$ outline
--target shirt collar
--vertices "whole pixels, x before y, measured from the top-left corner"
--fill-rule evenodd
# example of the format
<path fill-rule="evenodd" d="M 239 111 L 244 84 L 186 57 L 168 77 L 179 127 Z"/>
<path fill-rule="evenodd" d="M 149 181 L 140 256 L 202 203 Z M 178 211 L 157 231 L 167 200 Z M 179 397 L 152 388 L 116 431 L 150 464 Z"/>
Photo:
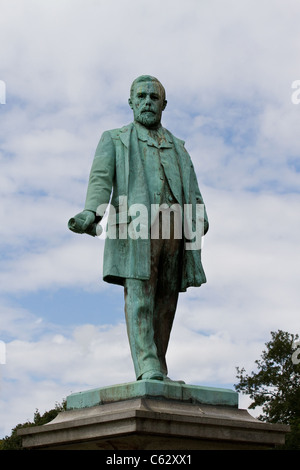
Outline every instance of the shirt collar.
<path fill-rule="evenodd" d="M 142 141 L 147 142 L 148 145 L 157 147 L 158 148 L 173 148 L 173 143 L 171 138 L 163 127 L 161 125 L 158 129 L 154 130 L 147 129 L 146 127 L 137 122 L 134 122 L 134 125 L 137 131 L 138 139 Z"/>

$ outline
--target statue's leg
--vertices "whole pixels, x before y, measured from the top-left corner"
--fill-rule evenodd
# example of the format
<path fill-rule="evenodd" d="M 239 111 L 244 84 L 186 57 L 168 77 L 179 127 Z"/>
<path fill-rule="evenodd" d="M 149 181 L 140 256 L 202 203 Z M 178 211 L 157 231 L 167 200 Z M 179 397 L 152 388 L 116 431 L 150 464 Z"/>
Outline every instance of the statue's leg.
<path fill-rule="evenodd" d="M 176 309 L 181 278 L 181 264 L 182 240 L 171 237 L 167 239 L 151 239 L 151 275 L 149 280 L 125 279 L 125 311 L 128 336 L 137 379 L 150 378 L 162 379 L 167 376 L 167 367 L 165 358 L 174 317 Z M 171 234 L 173 228 L 171 223 Z"/>
<path fill-rule="evenodd" d="M 151 254 L 151 275 L 150 280 L 126 279 L 124 288 L 125 300 L 125 311 L 127 330 L 136 376 L 137 379 L 146 378 L 151 378 L 163 379 L 163 373 L 157 351 L 157 347 L 154 336 L 154 318 L 155 296 L 157 283 L 158 263 L 162 244 L 162 240 L 155 240 Z"/>
<path fill-rule="evenodd" d="M 154 338 L 160 363 L 160 367 L 163 372 L 164 376 L 167 376 L 166 354 L 177 305 L 181 278 L 181 261 L 182 245 L 181 240 L 170 239 L 164 241 L 163 249 L 161 250 L 160 261 L 158 269 L 157 287 L 155 300 L 154 313 Z"/>

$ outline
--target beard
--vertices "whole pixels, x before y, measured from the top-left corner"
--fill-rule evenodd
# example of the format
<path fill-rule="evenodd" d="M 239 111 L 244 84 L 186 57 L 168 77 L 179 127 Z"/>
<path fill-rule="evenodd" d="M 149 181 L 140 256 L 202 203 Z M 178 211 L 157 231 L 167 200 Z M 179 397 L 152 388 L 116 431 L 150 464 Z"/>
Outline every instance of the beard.
<path fill-rule="evenodd" d="M 143 125 L 148 128 L 157 127 L 160 122 L 160 117 L 156 114 L 152 112 L 147 112 L 143 111 L 145 112 L 140 112 L 136 118 L 137 121 Z"/>

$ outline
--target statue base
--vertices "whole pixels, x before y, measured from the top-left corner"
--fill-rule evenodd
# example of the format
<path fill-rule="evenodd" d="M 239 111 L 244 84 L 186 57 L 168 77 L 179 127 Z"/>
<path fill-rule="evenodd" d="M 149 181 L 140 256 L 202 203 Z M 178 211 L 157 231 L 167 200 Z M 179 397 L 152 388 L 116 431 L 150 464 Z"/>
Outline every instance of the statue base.
<path fill-rule="evenodd" d="M 254 418 L 245 410 L 238 408 L 238 394 L 230 390 L 181 384 L 176 382 L 164 382 L 153 380 L 143 380 L 134 382 L 75 393 L 67 397 L 67 411 L 59 413 L 55 419 L 46 425 L 20 429 L 18 433 L 22 438 L 23 447 L 29 449 L 73 450 L 218 450 L 269 449 L 284 444 L 286 434 L 289 430 L 288 426 L 260 422 Z"/>

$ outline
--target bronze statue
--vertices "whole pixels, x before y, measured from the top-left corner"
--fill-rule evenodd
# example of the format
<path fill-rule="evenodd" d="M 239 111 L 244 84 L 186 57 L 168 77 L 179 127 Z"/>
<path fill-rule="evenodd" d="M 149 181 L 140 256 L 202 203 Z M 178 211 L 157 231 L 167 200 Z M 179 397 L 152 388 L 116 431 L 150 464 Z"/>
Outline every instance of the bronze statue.
<path fill-rule="evenodd" d="M 184 292 L 189 286 L 199 286 L 207 281 L 201 262 L 201 237 L 208 231 L 208 222 L 205 207 L 198 185 L 193 165 L 182 140 L 177 138 L 161 125 L 161 115 L 167 104 L 164 87 L 156 78 L 146 75 L 136 78 L 131 87 L 129 104 L 133 111 L 134 121 L 127 126 L 104 132 L 97 147 L 90 174 L 84 210 L 69 221 L 69 228 L 76 232 L 97 235 L 98 224 L 109 204 L 108 230 L 104 248 L 103 279 L 107 282 L 124 286 L 126 324 L 137 381 L 143 379 L 170 380 L 167 375 L 166 353 L 177 304 L 179 292 Z M 167 217 L 169 222 L 168 231 L 164 230 L 162 220 Z M 195 242 L 190 242 L 194 236 Z"/>

